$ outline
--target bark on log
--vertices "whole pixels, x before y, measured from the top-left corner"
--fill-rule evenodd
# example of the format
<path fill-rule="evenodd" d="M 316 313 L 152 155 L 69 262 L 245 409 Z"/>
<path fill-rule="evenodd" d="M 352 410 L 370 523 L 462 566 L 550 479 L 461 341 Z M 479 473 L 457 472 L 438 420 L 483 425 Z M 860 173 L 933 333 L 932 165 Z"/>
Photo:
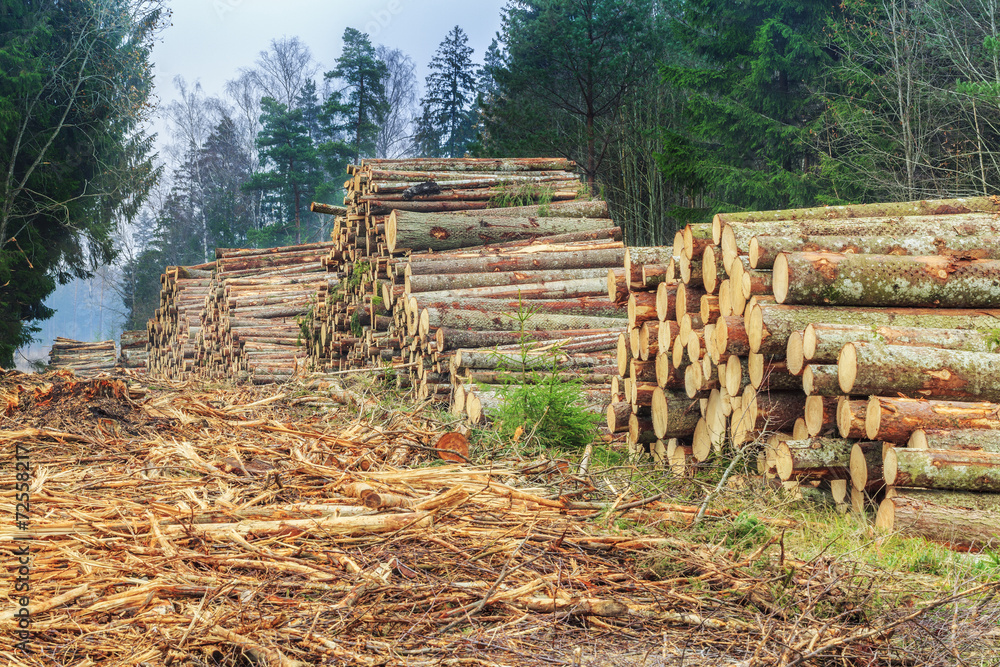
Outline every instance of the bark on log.
<path fill-rule="evenodd" d="M 530 271 L 474 273 L 461 273 L 405 276 L 404 293 L 418 294 L 427 292 L 448 291 L 477 287 L 521 285 L 558 281 L 588 279 L 601 279 L 606 277 L 606 268 L 584 268 L 582 269 L 565 269 Z"/>
<path fill-rule="evenodd" d="M 658 265 L 670 264 L 674 257 L 674 246 L 655 246 L 653 247 L 631 247 L 626 250 L 623 266 L 631 289 L 640 290 L 644 288 L 642 273 L 642 267 L 647 264 Z"/>
<path fill-rule="evenodd" d="M 428 313 L 426 320 L 429 328 L 445 327 L 456 329 L 473 329 L 479 331 L 509 331 L 514 323 L 510 317 L 505 317 L 494 311 L 486 312 L 480 310 L 453 308 L 445 309 L 427 308 L 420 311 Z M 529 331 L 566 330 L 606 330 L 623 327 L 625 321 L 615 318 L 582 316 L 544 313 L 536 313 L 525 321 L 525 329 Z"/>
<path fill-rule="evenodd" d="M 738 446 L 747 441 L 748 434 L 757 431 L 784 431 L 790 428 L 803 413 L 806 397 L 800 393 L 787 392 L 759 394 L 748 386 L 743 393 L 740 409 L 733 412 L 730 427 L 730 437 L 734 446 Z"/>
<path fill-rule="evenodd" d="M 869 405 L 868 400 L 852 400 L 847 397 L 840 397 L 838 401 L 837 414 L 837 425 L 841 437 L 851 439 L 862 439 L 867 438 L 871 440 L 879 439 L 886 440 L 884 438 L 867 435 L 872 432 L 866 429 L 868 423 L 866 419 Z"/>
<path fill-rule="evenodd" d="M 435 257 L 418 255 L 412 256 L 406 268 L 406 274 L 410 276 L 470 273 L 480 273 L 526 271 L 541 271 L 561 269 L 581 269 L 619 267 L 624 260 L 625 248 L 607 248 L 605 249 L 523 254 L 503 254 L 495 253 L 479 257 L 470 257 L 450 259 L 442 256 Z"/>
<path fill-rule="evenodd" d="M 879 326 L 871 327 L 835 324 L 816 323 L 806 326 L 802 338 L 802 358 L 810 363 L 829 364 L 836 362 L 844 345 L 852 342 L 883 343 L 889 345 L 901 345 L 919 347 L 928 347 L 973 352 L 988 352 L 987 334 L 973 330 L 941 329 L 914 327 Z"/>
<path fill-rule="evenodd" d="M 437 344 L 437 352 L 465 348 L 479 348 L 520 344 L 525 337 L 521 331 L 506 330 L 490 331 L 482 331 L 441 327 L 436 330 L 434 337 Z M 620 329 L 620 325 L 614 329 L 596 330 L 551 330 L 533 331 L 526 337 L 537 341 L 562 339 L 593 335 L 599 333 L 617 334 Z"/>
<path fill-rule="evenodd" d="M 1000 302 L 1000 260 L 973 260 L 939 256 L 864 255 L 829 253 L 794 252 L 780 254 L 774 262 L 773 279 L 774 294 L 778 303 L 788 304 L 849 306 L 970 308 L 989 307 Z"/>
<path fill-rule="evenodd" d="M 389 251 L 393 252 L 398 248 L 427 248 L 437 251 L 455 249 L 534 237 L 541 237 L 583 230 L 597 230 L 609 227 L 611 221 L 606 219 L 543 217 L 456 216 L 447 214 L 417 213 L 401 210 L 394 210 L 386 222 L 386 241 Z"/>
<path fill-rule="evenodd" d="M 996 521 L 997 511 L 996 506 L 983 510 L 960 506 L 940 505 L 922 498 L 918 499 L 903 493 L 891 498 L 884 499 L 879 506 L 876 518 L 876 527 L 882 530 L 897 533 L 904 537 L 919 537 L 966 549 L 977 549 L 986 547 L 1000 540 L 1000 523 Z"/>
<path fill-rule="evenodd" d="M 905 448 L 890 448 L 885 453 L 883 464 L 885 483 L 890 486 L 899 486 L 998 493 L 1000 489 L 1000 454 L 980 451 L 956 450 L 921 450 Z"/>
<path fill-rule="evenodd" d="M 814 437 L 835 427 L 837 420 L 837 410 L 839 403 L 838 398 L 819 396 L 807 396 L 805 404 L 803 417 L 808 437 Z"/>
<path fill-rule="evenodd" d="M 1000 326 L 1000 309 L 970 309 L 870 308 L 799 306 L 758 303 L 751 309 L 747 318 L 747 333 L 751 351 L 779 358 L 784 354 L 791 332 L 803 330 L 812 323 L 846 324 L 864 326 L 920 327 L 988 331 Z"/>
<path fill-rule="evenodd" d="M 907 445 L 911 449 L 958 450 L 975 450 L 996 453 L 1000 453 L 1000 430 L 996 431 L 977 429 L 918 429 L 912 433 Z"/>
<path fill-rule="evenodd" d="M 461 298 L 475 299 L 479 298 L 517 300 L 554 300 L 587 297 L 604 297 L 608 292 L 605 278 L 594 278 L 513 285 L 476 287 L 463 289 L 447 290 L 420 293 L 420 299 L 427 302 Z"/>
<path fill-rule="evenodd" d="M 878 395 L 907 394 L 917 398 L 1000 401 L 1000 354 L 983 353 L 867 343 L 848 343 L 842 350 L 838 360 L 838 372 L 840 388 L 843 394 L 874 394 Z"/>
<path fill-rule="evenodd" d="M 793 478 L 804 479 L 848 479 L 851 453 L 854 442 L 846 439 L 813 437 L 807 440 L 794 440 L 781 442 L 776 449 L 775 456 L 776 469 L 780 479 L 786 481 Z"/>
<path fill-rule="evenodd" d="M 807 396 L 834 397 L 847 393 L 842 391 L 839 378 L 839 367 L 835 364 L 811 364 L 805 368 L 802 377 L 802 385 L 804 392 Z"/>
<path fill-rule="evenodd" d="M 700 416 L 699 403 L 697 399 L 689 399 L 683 391 L 665 391 L 658 387 L 652 394 L 651 411 L 655 434 L 658 439 L 689 437 L 693 434 Z"/>
<path fill-rule="evenodd" d="M 880 440 L 897 443 L 906 443 L 914 431 L 921 429 L 957 429 L 1000 430 L 1000 404 L 984 402 L 963 402 L 884 397 L 872 397 L 867 403 L 864 418 L 865 428 L 864 432 L 870 440 Z"/>
<path fill-rule="evenodd" d="M 1000 241 L 991 233 L 983 235 L 914 236 L 910 235 L 896 236 L 755 236 L 750 240 L 748 253 L 751 267 L 758 269 L 770 269 L 779 253 L 810 252 L 923 256 L 935 255 L 964 257 L 970 259 L 1000 259 Z"/>

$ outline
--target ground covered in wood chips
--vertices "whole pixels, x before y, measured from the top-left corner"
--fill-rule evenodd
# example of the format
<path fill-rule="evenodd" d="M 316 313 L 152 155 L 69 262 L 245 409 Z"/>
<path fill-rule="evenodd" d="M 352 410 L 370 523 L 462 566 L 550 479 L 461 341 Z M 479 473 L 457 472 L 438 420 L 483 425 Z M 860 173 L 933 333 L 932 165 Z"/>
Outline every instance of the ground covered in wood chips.
<path fill-rule="evenodd" d="M 975 583 L 933 599 L 899 595 L 888 575 L 822 556 L 801 562 L 785 552 L 779 520 L 753 549 L 734 549 L 688 528 L 698 507 L 658 497 L 610 496 L 574 467 L 556 460 L 440 461 L 433 445 L 450 427 L 422 405 L 359 413 L 359 399 L 321 381 L 281 387 L 145 386 L 138 375 L 82 380 L 67 374 L 27 375 L 12 372 L 1 375 L 0 544 L 6 602 L 0 609 L 0 663 L 11 665 L 75 666 L 98 665 L 782 665 L 997 664 L 985 642 L 997 626 L 996 583 Z M 16 556 L 25 532 L 31 536 L 29 655 L 16 647 Z M 15 523 L 15 450 L 30 460 L 30 527 L 24 532 Z M 712 507 L 707 522 L 735 521 L 725 510 Z"/>

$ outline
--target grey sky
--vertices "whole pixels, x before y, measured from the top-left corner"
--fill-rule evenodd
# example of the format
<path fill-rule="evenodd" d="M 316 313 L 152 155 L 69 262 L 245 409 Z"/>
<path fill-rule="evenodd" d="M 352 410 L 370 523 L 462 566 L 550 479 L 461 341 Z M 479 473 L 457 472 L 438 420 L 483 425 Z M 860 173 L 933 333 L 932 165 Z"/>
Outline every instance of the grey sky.
<path fill-rule="evenodd" d="M 221 94 L 226 81 L 234 77 L 240 67 L 252 65 L 260 51 L 267 49 L 272 38 L 298 36 L 311 48 L 314 57 L 326 70 L 331 69 L 341 50 L 341 37 L 346 26 L 369 33 L 373 43 L 399 48 L 412 57 L 417 65 L 420 86 L 428 71 L 427 65 L 438 45 L 453 26 L 458 25 L 469 35 L 469 45 L 475 49 L 474 60 L 480 64 L 486 48 L 500 26 L 500 12 L 507 0 L 264 0 L 168 0 L 172 14 L 171 23 L 154 49 L 156 93 L 162 103 L 174 98 L 173 78 L 180 74 L 191 84 L 199 80 L 208 95 Z"/>

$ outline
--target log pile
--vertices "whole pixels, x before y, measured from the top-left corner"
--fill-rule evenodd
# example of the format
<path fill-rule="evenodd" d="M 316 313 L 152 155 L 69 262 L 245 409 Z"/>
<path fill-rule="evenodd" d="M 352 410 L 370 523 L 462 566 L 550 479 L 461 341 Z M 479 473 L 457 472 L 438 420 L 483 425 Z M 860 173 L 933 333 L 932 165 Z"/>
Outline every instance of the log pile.
<path fill-rule="evenodd" d="M 49 354 L 49 368 L 56 370 L 70 370 L 76 375 L 84 377 L 91 377 L 114 369 L 116 364 L 116 352 L 114 340 L 98 342 L 84 342 L 66 338 L 56 337 L 52 345 Z"/>
<path fill-rule="evenodd" d="M 522 302 L 532 313 L 525 326 L 537 349 L 530 354 L 552 360 L 541 349 L 561 348 L 556 357 L 561 372 L 587 377 L 588 399 L 595 411 L 602 411 L 612 367 L 616 339 L 625 312 L 605 297 L 606 268 L 621 265 L 624 253 L 620 230 L 610 218 L 605 202 L 583 199 L 573 163 L 559 159 L 521 159 L 513 160 L 437 160 L 367 161 L 352 170 L 347 186 L 347 215 L 337 220 L 327 267 L 344 275 L 343 287 L 317 306 L 309 331 L 310 357 L 317 368 L 338 371 L 372 365 L 395 366 L 400 387 L 413 387 L 420 398 L 451 400 L 454 410 L 478 422 L 494 401 L 496 385 L 531 380 L 520 368 L 511 374 L 521 337 L 515 316 Z M 486 360 L 495 351 L 507 361 Z"/>
<path fill-rule="evenodd" d="M 436 247 L 486 244 L 489 240 L 459 241 L 470 227 L 503 236 L 511 233 L 505 219 L 537 214 L 539 206 L 555 215 L 566 215 L 563 210 L 574 211 L 575 201 L 581 198 L 581 185 L 571 161 L 557 158 L 512 158 L 508 159 L 437 159 L 367 160 L 348 168 L 349 179 L 344 183 L 346 214 L 328 205 L 313 203 L 312 211 L 337 215 L 332 235 L 333 246 L 325 260 L 328 271 L 344 277 L 342 289 L 331 292 L 314 309 L 307 329 L 310 358 L 315 369 L 339 371 L 377 365 L 404 366 L 400 333 L 392 328 L 391 306 L 382 296 L 382 284 L 403 284 L 403 265 L 412 250 Z M 550 234 L 545 233 L 518 234 L 520 239 Z M 498 209 L 503 209 L 504 220 L 496 220 Z M 442 213 L 460 214 L 435 218 Z"/>
<path fill-rule="evenodd" d="M 153 377 L 175 380 L 188 380 L 194 378 L 197 372 L 196 356 L 202 328 L 202 313 L 212 280 L 213 263 L 194 266 L 169 266 L 161 276 L 160 306 L 147 323 L 148 346 L 147 351 L 147 372 Z"/>
<path fill-rule="evenodd" d="M 229 378 L 261 384 L 285 381 L 305 368 L 307 358 L 303 326 L 311 320 L 310 312 L 318 303 L 326 301 L 329 291 L 338 289 L 338 277 L 327 273 L 323 260 L 333 247 L 333 243 L 314 243 L 267 249 L 218 249 L 212 277 L 200 311 L 201 323 L 197 360 L 201 375 L 208 378 Z"/>
<path fill-rule="evenodd" d="M 669 353 L 669 363 L 657 359 L 655 370 L 671 368 L 673 375 L 657 374 L 650 420 L 654 432 L 643 436 L 662 452 L 699 461 L 726 449 L 758 458 L 760 471 L 781 481 L 793 491 L 862 510 L 882 501 L 879 524 L 931 536 L 949 514 L 942 510 L 920 530 L 914 507 L 927 509 L 946 496 L 907 497 L 912 486 L 950 492 L 946 502 L 956 503 L 956 491 L 997 492 L 988 480 L 1000 458 L 984 444 L 967 430 L 1000 430 L 1000 355 L 987 351 L 990 332 L 1000 327 L 1000 254 L 996 243 L 998 203 L 991 198 L 717 215 L 711 224 L 687 226 L 675 239 L 679 283 L 662 282 L 661 314 L 672 309 L 671 335 L 663 335 L 663 317 L 623 337 L 624 356 L 641 377 L 645 355 Z M 690 414 L 656 420 L 671 385 L 680 395 L 699 402 L 700 415 L 687 441 L 658 441 L 667 432 L 688 434 Z M 620 278 L 631 291 L 643 287 L 643 272 L 633 268 Z M 900 446 L 920 442 L 930 454 L 916 454 Z M 975 543 L 998 537 L 996 529 L 976 533 Z M 962 507 L 978 507 L 987 501 L 969 498 Z M 937 539 L 962 543 L 937 533 Z"/>
<path fill-rule="evenodd" d="M 137 330 L 133 331 L 123 331 L 120 338 L 118 365 L 123 368 L 144 371 L 147 367 L 148 353 L 147 349 L 148 339 L 148 334 L 146 330 Z"/>

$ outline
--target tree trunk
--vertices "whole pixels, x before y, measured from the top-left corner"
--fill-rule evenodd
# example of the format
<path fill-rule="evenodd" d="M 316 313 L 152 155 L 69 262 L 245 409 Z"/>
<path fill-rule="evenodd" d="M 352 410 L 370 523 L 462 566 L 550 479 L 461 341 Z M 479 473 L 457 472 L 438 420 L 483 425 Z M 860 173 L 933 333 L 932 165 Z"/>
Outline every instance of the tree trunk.
<path fill-rule="evenodd" d="M 430 327 L 468 328 L 480 331 L 509 331 L 516 322 L 493 311 L 455 308 L 429 308 L 421 310 L 428 313 L 428 323 Z M 615 328 L 622 329 L 625 323 L 622 319 L 541 313 L 535 313 L 525 323 L 525 331 L 566 330 L 574 329 L 607 330 Z"/>
<path fill-rule="evenodd" d="M 746 319 L 750 351 L 778 358 L 783 357 L 791 332 L 804 330 L 807 325 L 816 323 L 845 324 L 864 326 L 881 326 L 920 327 L 987 331 L 1000 326 L 1000 309 L 977 309 L 971 310 L 949 309 L 828 307 L 816 306 L 799 306 L 758 303 L 750 311 Z"/>
<path fill-rule="evenodd" d="M 587 249 L 569 252 L 518 254 L 495 254 L 482 257 L 450 259 L 445 256 L 429 261 L 423 261 L 431 256 L 416 255 L 411 257 L 406 270 L 407 276 L 500 272 L 539 271 L 567 269 L 619 268 L 624 260 L 625 248 L 611 248 L 598 250 Z"/>
<path fill-rule="evenodd" d="M 1000 493 L 1000 454 L 980 451 L 958 450 L 922 450 L 903 448 L 891 448 L 886 451 L 883 461 L 884 477 L 887 485 L 952 490 L 959 490 Z"/>
<path fill-rule="evenodd" d="M 938 256 L 858 255 L 852 254 L 794 252 L 779 255 L 774 263 L 773 278 L 774 295 L 778 303 L 850 306 L 964 308 L 989 307 L 1000 302 L 1000 260 L 972 260 Z"/>
<path fill-rule="evenodd" d="M 996 505 L 983 509 L 973 509 L 963 506 L 940 505 L 925 499 L 902 494 L 881 501 L 876 518 L 876 527 L 906 537 L 919 537 L 967 549 L 984 548 L 1000 540 L 1000 524 L 996 519 L 998 509 Z"/>
<path fill-rule="evenodd" d="M 807 440 L 793 440 L 781 442 L 776 449 L 775 458 L 777 473 L 783 481 L 794 479 L 848 479 L 851 451 L 854 445 L 853 441 L 836 438 L 823 438 L 815 437 Z"/>
<path fill-rule="evenodd" d="M 978 429 L 918 429 L 912 433 L 908 443 L 908 448 L 924 450 L 930 449 L 937 450 L 975 450 L 996 453 L 1000 453 L 1000 430 L 993 431 Z"/>
<path fill-rule="evenodd" d="M 986 402 L 963 402 L 883 397 L 872 397 L 867 403 L 864 419 L 867 438 L 906 444 L 914 431 L 921 429 L 955 429 L 1000 430 L 1000 405 Z"/>
<path fill-rule="evenodd" d="M 666 391 L 657 387 L 652 396 L 651 411 L 654 428 L 657 438 L 672 438 L 691 437 L 700 418 L 699 400 L 695 399 L 689 399 L 683 391 Z"/>
<path fill-rule="evenodd" d="M 393 252 L 398 248 L 416 248 L 440 251 L 522 239 L 550 236 L 574 231 L 606 229 L 614 224 L 609 220 L 586 218 L 483 216 L 474 217 L 427 213 L 415 213 L 402 209 L 396 209 L 389 217 L 386 224 L 386 241 L 389 251 Z"/>
<path fill-rule="evenodd" d="M 844 345 L 852 342 L 883 343 L 889 345 L 897 345 L 938 348 L 971 352 L 986 352 L 988 348 L 988 335 L 974 330 L 938 329 L 915 327 L 877 326 L 873 327 L 818 323 L 808 325 L 803 333 L 802 348 L 802 357 L 811 363 L 824 364 L 836 363 Z"/>
<path fill-rule="evenodd" d="M 840 388 L 844 395 L 857 394 L 880 395 L 907 394 L 919 398 L 1000 401 L 1000 354 L 995 354 L 865 343 L 847 343 L 838 358 L 838 372 Z"/>
<path fill-rule="evenodd" d="M 986 234 L 934 236 L 859 236 L 855 235 L 845 236 L 800 235 L 784 236 L 754 236 L 749 243 L 749 258 L 751 267 L 758 269 L 771 269 L 779 253 L 813 252 L 822 253 L 850 253 L 859 255 L 958 256 L 970 259 L 1000 259 L 1000 241 L 991 231 Z"/>

